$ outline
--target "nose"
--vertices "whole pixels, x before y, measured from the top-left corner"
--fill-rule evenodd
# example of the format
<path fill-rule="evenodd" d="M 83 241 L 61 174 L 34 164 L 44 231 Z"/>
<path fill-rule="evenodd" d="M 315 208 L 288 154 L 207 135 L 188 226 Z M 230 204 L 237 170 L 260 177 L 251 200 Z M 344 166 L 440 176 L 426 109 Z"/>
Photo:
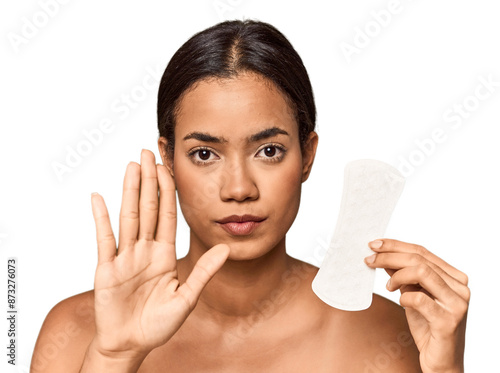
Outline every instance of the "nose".
<path fill-rule="evenodd" d="M 220 198 L 224 201 L 229 201 L 234 200 L 240 202 L 247 200 L 256 200 L 259 196 L 259 192 L 256 181 L 244 160 L 243 160 L 229 164 L 224 169 L 221 179 Z"/>

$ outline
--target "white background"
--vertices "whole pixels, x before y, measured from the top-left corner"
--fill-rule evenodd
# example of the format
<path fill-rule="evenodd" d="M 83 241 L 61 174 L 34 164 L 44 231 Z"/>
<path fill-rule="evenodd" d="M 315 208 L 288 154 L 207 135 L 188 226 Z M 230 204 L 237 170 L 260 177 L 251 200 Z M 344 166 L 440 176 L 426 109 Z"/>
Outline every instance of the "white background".
<path fill-rule="evenodd" d="M 139 161 L 142 147 L 154 151 L 158 160 L 156 114 L 157 80 L 130 112 L 117 112 L 121 97 L 137 91 L 151 70 L 161 75 L 171 56 L 191 35 L 224 19 L 254 18 L 273 24 L 288 37 L 301 56 L 312 80 L 318 113 L 317 130 L 321 139 L 312 175 L 304 185 L 300 212 L 288 235 L 287 246 L 290 255 L 311 262 L 322 260 L 316 254 L 333 233 L 339 208 L 345 163 L 355 159 L 374 158 L 402 169 L 402 158 L 419 164 L 408 174 L 405 189 L 393 214 L 385 236 L 422 245 L 469 275 L 472 293 L 468 321 L 466 349 L 466 367 L 469 372 L 492 371 L 498 367 L 498 287 L 500 207 L 499 152 L 500 86 L 479 90 L 484 99 L 473 98 L 482 77 L 500 83 L 500 29 L 498 1 L 492 0 L 457 1 L 402 0 L 386 25 L 377 27 L 374 14 L 389 9 L 389 1 L 338 1 L 333 4 L 317 1 L 224 0 L 220 1 L 69 1 L 47 15 L 41 1 L 3 2 L 0 19 L 2 37 L 0 43 L 0 126 L 0 256 L 1 310 L 6 309 L 7 257 L 18 258 L 18 367 L 12 372 L 26 372 L 41 324 L 49 310 L 60 300 L 92 288 L 96 261 L 95 230 L 89 195 L 95 190 L 104 196 L 117 235 L 123 176 L 128 161 Z M 69 148 L 75 149 L 86 139 L 83 132 L 94 130 L 105 118 L 111 121 L 113 130 L 74 167 L 59 180 L 53 168 L 54 162 L 65 163 Z M 427 140 L 436 129 L 444 131 L 445 140 L 419 159 L 417 141 Z M 342 42 L 354 46 L 360 31 L 372 32 L 366 46 L 359 48 L 349 61 L 341 48 Z M 470 110 L 456 128 L 442 116 L 456 105 L 466 105 Z M 182 219 L 178 224 L 178 257 L 184 256 L 188 243 L 188 228 Z M 397 301 L 400 297 L 385 290 L 386 274 L 377 270 L 376 292 Z M 0 333 L 1 347 L 7 343 L 6 320 Z M 11 41 L 16 38 L 28 36 L 20 46 Z M 7 366 L 3 350 L 0 370 Z M 217 10 L 217 4 L 227 4 L 225 11 Z M 35 22 L 35 30 L 25 25 Z"/>

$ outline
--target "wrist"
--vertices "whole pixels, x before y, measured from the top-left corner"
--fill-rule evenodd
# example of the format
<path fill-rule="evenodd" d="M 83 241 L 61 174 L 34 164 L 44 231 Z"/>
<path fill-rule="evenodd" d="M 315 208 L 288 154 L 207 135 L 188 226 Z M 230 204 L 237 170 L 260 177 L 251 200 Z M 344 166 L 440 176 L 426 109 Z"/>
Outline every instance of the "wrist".
<path fill-rule="evenodd" d="M 136 373 L 147 355 L 147 353 L 140 353 L 129 351 L 119 352 L 107 352 L 103 351 L 96 346 L 95 339 L 88 346 L 82 366 L 79 373 L 99 373 L 103 372 L 110 373 Z"/>

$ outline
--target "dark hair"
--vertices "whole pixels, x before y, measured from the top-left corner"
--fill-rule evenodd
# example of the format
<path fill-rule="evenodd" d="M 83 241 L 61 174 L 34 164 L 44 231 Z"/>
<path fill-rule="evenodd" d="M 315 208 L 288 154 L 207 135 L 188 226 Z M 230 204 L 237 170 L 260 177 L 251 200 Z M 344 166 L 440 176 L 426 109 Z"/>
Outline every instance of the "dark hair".
<path fill-rule="evenodd" d="M 272 81 L 282 94 L 293 111 L 299 127 L 300 146 L 302 150 L 309 133 L 315 129 L 316 111 L 312 89 L 309 77 L 300 57 L 286 37 L 271 24 L 254 20 L 233 20 L 219 23 L 195 34 L 178 49 L 169 62 L 162 77 L 159 88 L 157 110 L 159 134 L 168 140 L 167 151 L 169 157 L 173 160 L 175 119 L 179 109 L 178 105 L 184 94 L 197 82 L 203 79 L 214 78 L 220 79 L 237 77 L 239 73 L 254 72 Z"/>

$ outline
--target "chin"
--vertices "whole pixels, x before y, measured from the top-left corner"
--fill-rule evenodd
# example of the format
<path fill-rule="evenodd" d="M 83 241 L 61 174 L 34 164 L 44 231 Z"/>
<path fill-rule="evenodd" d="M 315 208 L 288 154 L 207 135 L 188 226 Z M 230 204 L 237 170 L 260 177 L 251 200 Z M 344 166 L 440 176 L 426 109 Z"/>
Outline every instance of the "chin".
<path fill-rule="evenodd" d="M 230 252 L 227 260 L 239 261 L 252 260 L 257 259 L 263 256 L 270 251 L 262 250 L 260 251 L 255 249 L 255 246 L 252 248 L 247 245 L 243 245 L 237 244 L 231 243 L 233 244 L 228 244 L 230 247 Z"/>
<path fill-rule="evenodd" d="M 262 242 L 262 240 L 250 240 L 246 241 L 242 241 L 238 242 L 233 241 L 229 242 L 225 242 L 230 248 L 230 252 L 227 260 L 240 261 L 251 260 L 258 259 L 267 255 L 270 255 L 274 250 L 278 249 L 279 242 Z"/>

